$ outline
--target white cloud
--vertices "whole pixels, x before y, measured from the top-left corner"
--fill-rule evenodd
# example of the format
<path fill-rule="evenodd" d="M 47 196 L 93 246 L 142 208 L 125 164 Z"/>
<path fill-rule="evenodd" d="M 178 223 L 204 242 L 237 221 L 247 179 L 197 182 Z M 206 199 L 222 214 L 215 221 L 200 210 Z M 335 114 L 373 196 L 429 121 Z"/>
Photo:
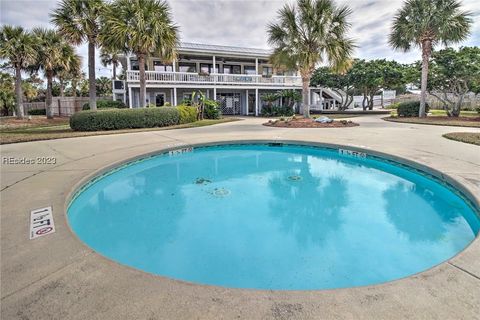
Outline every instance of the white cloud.
<path fill-rule="evenodd" d="M 259 1 L 249 0 L 245 1 L 233 0 L 174 0 L 169 2 L 172 8 L 173 16 L 181 31 L 180 36 L 183 41 L 225 45 L 232 45 L 249 47 L 268 48 L 266 32 L 266 24 L 276 18 L 277 11 L 288 1 L 276 0 Z M 394 14 L 401 6 L 404 0 L 340 0 L 339 3 L 348 5 L 354 11 L 350 18 L 352 25 L 350 36 L 355 38 L 358 47 L 355 53 L 356 57 L 368 59 L 381 58 L 393 59 L 403 62 L 412 62 L 419 59 L 420 55 L 417 50 L 407 53 L 393 51 L 388 45 L 387 40 Z M 0 0 L 0 24 L 10 24 L 21 25 L 27 28 L 32 28 L 36 26 L 50 27 L 49 14 L 56 5 L 56 0 Z M 461 45 L 480 46 L 480 11 L 477 5 L 477 0 L 463 0 L 463 8 L 472 12 L 474 20 L 471 37 Z M 87 46 L 83 45 L 78 48 L 78 53 L 84 57 L 84 69 L 86 70 Z M 109 76 L 109 71 L 101 66 L 97 60 L 97 74 Z"/>

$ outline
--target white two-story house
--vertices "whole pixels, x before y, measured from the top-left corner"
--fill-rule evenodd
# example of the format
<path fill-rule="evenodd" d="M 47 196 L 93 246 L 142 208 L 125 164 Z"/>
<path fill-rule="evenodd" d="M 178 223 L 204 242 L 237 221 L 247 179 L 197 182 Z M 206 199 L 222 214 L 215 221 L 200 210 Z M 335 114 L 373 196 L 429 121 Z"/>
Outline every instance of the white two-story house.
<path fill-rule="evenodd" d="M 166 64 L 156 57 L 149 58 L 146 63 L 146 98 L 148 103 L 161 106 L 168 102 L 172 105 L 179 105 L 183 99 L 190 99 L 194 91 L 202 91 L 207 98 L 213 99 L 219 102 L 222 114 L 229 115 L 259 115 L 262 105 L 262 95 L 285 89 L 301 90 L 301 79 L 296 73 L 276 71 L 269 62 L 270 50 L 189 43 L 182 43 L 177 50 L 177 59 L 170 64 Z M 130 108 L 136 108 L 140 106 L 139 95 L 139 68 L 138 61 L 135 56 L 124 56 L 121 63 L 126 70 L 126 82 L 114 81 L 114 99 L 124 100 Z M 320 103 L 319 96 L 313 92 L 319 92 L 312 87 L 311 104 Z"/>

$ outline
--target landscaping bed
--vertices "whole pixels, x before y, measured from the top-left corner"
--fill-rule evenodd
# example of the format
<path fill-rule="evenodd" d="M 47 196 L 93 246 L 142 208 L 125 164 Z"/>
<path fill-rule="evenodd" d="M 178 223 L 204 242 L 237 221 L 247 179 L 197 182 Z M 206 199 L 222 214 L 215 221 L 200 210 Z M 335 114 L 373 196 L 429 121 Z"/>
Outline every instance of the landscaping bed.
<path fill-rule="evenodd" d="M 382 118 L 387 121 L 406 123 L 420 124 L 435 125 L 452 126 L 471 127 L 480 127 L 480 117 L 464 116 L 457 117 L 439 116 L 429 116 L 424 118 L 414 117 L 388 117 Z"/>
<path fill-rule="evenodd" d="M 68 124 L 68 118 L 56 118 L 49 121 L 40 121 L 42 124 L 35 126 L 31 124 L 22 126 L 20 121 L 17 127 L 9 127 L 8 129 L 2 126 L 0 130 L 0 144 L 6 144 L 33 141 L 67 138 L 102 135 L 120 134 L 150 131 L 167 130 L 198 127 L 206 126 L 240 120 L 236 118 L 207 119 L 189 123 L 163 127 L 132 129 L 127 129 L 103 131 L 73 131 Z M 57 125 L 54 123 L 58 120 L 62 120 L 63 125 Z M 26 122 L 29 120 L 17 120 Z"/>
<path fill-rule="evenodd" d="M 480 146 L 480 132 L 455 132 L 453 133 L 447 133 L 442 136 L 448 139 L 449 139 L 466 143 L 478 145 Z"/>
<path fill-rule="evenodd" d="M 336 120 L 332 122 L 328 123 L 323 123 L 317 122 L 310 118 L 302 118 L 296 119 L 289 118 L 282 120 L 271 120 L 263 125 L 265 126 L 276 127 L 301 128 L 334 128 L 351 127 L 358 126 L 358 124 L 353 122 L 349 120 Z"/>

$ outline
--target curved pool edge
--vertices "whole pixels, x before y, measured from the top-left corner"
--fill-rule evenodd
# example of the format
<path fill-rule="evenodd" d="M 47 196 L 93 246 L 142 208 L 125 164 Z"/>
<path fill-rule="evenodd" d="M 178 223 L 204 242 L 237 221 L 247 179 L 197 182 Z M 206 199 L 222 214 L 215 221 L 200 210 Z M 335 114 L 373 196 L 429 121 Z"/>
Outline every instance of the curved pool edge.
<path fill-rule="evenodd" d="M 280 139 L 244 139 L 242 140 L 225 140 L 194 143 L 188 144 L 189 143 L 168 144 L 164 147 L 160 147 L 152 151 L 124 158 L 99 168 L 78 180 L 69 191 L 64 198 L 64 214 L 68 228 L 70 233 L 74 235 L 75 239 L 98 256 L 124 268 L 152 276 L 158 279 L 162 279 L 178 283 L 202 287 L 218 288 L 225 290 L 264 292 L 289 292 L 293 293 L 304 292 L 324 292 L 379 287 L 403 281 L 415 277 L 424 275 L 466 254 L 466 251 L 475 244 L 480 243 L 480 231 L 475 237 L 467 246 L 450 258 L 419 272 L 400 278 L 380 283 L 342 288 L 295 290 L 276 290 L 264 289 L 236 288 L 207 284 L 203 284 L 156 274 L 129 266 L 116 261 L 96 251 L 81 240 L 71 227 L 68 217 L 68 209 L 75 197 L 79 193 L 92 182 L 115 169 L 128 165 L 137 161 L 174 150 L 191 147 L 195 148 L 236 144 L 262 144 L 277 143 L 316 147 L 321 147 L 333 149 L 346 149 L 354 151 L 366 153 L 368 155 L 392 161 L 400 165 L 404 165 L 429 175 L 454 188 L 472 205 L 476 215 L 480 220 L 480 193 L 478 198 L 469 186 L 462 183 L 452 176 L 442 172 L 432 167 L 407 158 L 369 148 L 342 144 L 338 144 L 300 140 Z"/>

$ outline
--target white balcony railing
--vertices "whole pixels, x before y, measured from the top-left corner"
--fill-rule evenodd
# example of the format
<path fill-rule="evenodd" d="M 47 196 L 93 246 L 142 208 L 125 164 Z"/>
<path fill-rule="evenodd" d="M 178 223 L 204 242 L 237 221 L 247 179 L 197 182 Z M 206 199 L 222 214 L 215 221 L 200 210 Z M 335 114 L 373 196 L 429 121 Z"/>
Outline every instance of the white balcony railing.
<path fill-rule="evenodd" d="M 296 76 L 279 76 L 263 77 L 260 75 L 236 74 L 213 74 L 201 75 L 197 73 L 179 72 L 168 72 L 146 71 L 145 75 L 147 83 L 167 83 L 171 84 L 178 83 L 209 84 L 236 85 L 246 85 L 271 86 L 301 86 L 301 78 Z M 127 82 L 139 82 L 139 71 L 127 71 Z"/>

